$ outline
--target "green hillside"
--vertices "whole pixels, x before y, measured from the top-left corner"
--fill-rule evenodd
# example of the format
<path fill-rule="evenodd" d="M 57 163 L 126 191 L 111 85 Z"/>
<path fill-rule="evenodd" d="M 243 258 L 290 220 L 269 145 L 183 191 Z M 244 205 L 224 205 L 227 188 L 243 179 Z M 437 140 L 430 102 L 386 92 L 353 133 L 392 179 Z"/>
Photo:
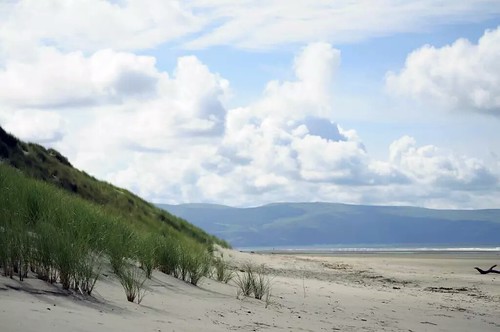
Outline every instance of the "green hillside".
<path fill-rule="evenodd" d="M 65 157 L 53 149 L 47 149 L 37 144 L 23 142 L 5 131 L 0 126 L 0 162 L 11 166 L 21 171 L 24 175 L 56 186 L 97 205 L 104 208 L 109 213 L 116 216 L 137 230 L 150 231 L 158 233 L 183 235 L 202 243 L 215 243 L 225 246 L 229 246 L 226 242 L 208 233 L 184 220 L 156 207 L 128 191 L 99 180 L 73 167 Z"/>

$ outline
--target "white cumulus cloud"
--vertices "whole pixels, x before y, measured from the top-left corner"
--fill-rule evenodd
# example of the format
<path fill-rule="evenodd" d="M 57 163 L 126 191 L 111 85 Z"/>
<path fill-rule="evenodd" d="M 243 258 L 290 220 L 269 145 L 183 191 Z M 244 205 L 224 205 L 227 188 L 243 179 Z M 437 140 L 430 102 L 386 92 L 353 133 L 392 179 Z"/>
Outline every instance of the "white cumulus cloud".
<path fill-rule="evenodd" d="M 408 56 L 404 67 L 399 73 L 389 72 L 386 77 L 388 91 L 398 95 L 409 96 L 422 101 L 433 101 L 450 109 L 454 109 L 480 112 L 500 116 L 500 60 L 500 27 L 493 30 L 486 31 L 476 45 L 465 39 L 456 40 L 453 44 L 438 48 L 428 45 L 414 51 Z"/>
<path fill-rule="evenodd" d="M 273 185 L 285 187 L 291 184 L 279 179 L 283 175 L 300 183 L 313 182 L 331 185 L 353 185 L 380 184 L 390 179 L 404 181 L 394 168 L 373 164 L 364 146 L 353 130 L 348 131 L 341 128 L 333 121 L 334 111 L 331 107 L 332 94 L 331 85 L 336 70 L 340 62 L 340 52 L 326 43 L 313 43 L 304 48 L 294 61 L 295 80 L 282 82 L 273 81 L 268 84 L 261 99 L 246 107 L 229 110 L 226 123 L 226 131 L 221 147 L 221 153 L 235 164 L 248 170 L 248 174 L 254 174 L 258 170 L 266 175 L 271 175 L 275 181 L 267 181 Z"/>
<path fill-rule="evenodd" d="M 489 188 L 495 188 L 499 180 L 498 175 L 493 173 L 482 161 L 471 157 L 457 155 L 452 152 L 441 149 L 433 145 L 427 145 L 418 147 L 414 138 L 408 136 L 404 136 L 390 145 L 390 162 L 400 169 L 404 174 L 413 179 L 415 183 L 419 183 L 432 186 L 439 186 L 451 189 L 462 189 L 469 190 Z"/>
<path fill-rule="evenodd" d="M 140 56 L 129 53 L 101 50 L 87 57 L 80 52 L 63 53 L 53 48 L 43 47 L 33 52 L 29 59 L 10 59 L 0 71 L 0 103 L 16 107 L 52 108 L 63 107 L 70 107 L 108 103 L 119 103 L 126 99 L 139 99 L 156 94 L 157 82 L 161 76 L 155 67 L 155 61 L 154 57 Z"/>

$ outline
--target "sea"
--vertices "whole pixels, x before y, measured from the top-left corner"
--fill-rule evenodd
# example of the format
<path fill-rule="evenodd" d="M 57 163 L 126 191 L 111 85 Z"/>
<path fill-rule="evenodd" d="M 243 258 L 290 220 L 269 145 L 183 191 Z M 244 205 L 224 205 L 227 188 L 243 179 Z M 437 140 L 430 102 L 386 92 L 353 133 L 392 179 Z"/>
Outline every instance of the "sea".
<path fill-rule="evenodd" d="M 392 253 L 396 254 L 435 253 L 459 253 L 500 253 L 500 243 L 498 244 L 477 245 L 457 244 L 375 244 L 360 244 L 338 245 L 340 244 L 328 245 L 286 246 L 274 246 L 248 247 L 234 248 L 238 250 L 245 252 L 276 253 L 281 253 L 298 254 L 302 253 L 333 254 L 367 254 Z"/>

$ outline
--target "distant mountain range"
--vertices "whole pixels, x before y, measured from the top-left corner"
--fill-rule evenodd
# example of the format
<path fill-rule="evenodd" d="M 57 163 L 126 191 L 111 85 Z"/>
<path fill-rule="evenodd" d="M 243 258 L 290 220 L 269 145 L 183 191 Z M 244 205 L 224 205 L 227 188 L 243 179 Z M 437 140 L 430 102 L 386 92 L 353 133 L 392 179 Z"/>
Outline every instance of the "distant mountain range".
<path fill-rule="evenodd" d="M 275 246 L 338 245 L 364 244 L 369 245 L 397 244 L 406 245 L 416 244 L 443 245 L 493 245 L 500 246 L 500 209 L 478 210 L 438 210 L 413 207 L 371 206 L 328 203 L 278 203 L 252 208 L 235 208 L 221 205 L 201 204 L 190 204 L 176 205 L 158 204 L 157 206 L 183 218 L 208 232 L 226 240 L 236 247 Z"/>

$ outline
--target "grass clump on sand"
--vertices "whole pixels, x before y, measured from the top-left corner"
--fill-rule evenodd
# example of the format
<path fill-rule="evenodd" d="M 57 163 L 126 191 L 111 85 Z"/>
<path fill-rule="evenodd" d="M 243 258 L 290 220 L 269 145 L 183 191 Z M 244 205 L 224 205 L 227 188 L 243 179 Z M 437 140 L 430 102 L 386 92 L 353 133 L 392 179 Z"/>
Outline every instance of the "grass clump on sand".
<path fill-rule="evenodd" d="M 206 246 L 185 238 L 181 239 L 171 237 L 158 246 L 158 268 L 164 273 L 169 274 L 184 281 L 197 285 L 201 278 L 208 276 L 211 266 L 212 255 Z"/>
<path fill-rule="evenodd" d="M 246 263 L 242 268 L 238 274 L 237 272 L 235 279 L 235 283 L 237 287 L 237 299 L 241 295 L 245 296 L 249 296 L 253 295 L 257 299 L 261 300 L 266 295 L 266 301 L 268 301 L 270 295 L 271 287 L 271 280 L 265 271 L 265 265 L 257 266 L 251 263 Z"/>
<path fill-rule="evenodd" d="M 53 283 L 58 281 L 62 284 L 62 288 L 67 290 L 71 288 L 90 295 L 99 276 L 102 248 L 105 242 L 101 237 L 107 232 L 103 228 L 107 223 L 106 216 L 95 207 L 74 196 L 68 195 L 47 184 L 26 178 L 17 171 L 5 165 L 0 165 L 0 248 L 0 265 L 3 269 L 4 275 L 11 277 L 16 273 L 22 281 L 31 270 L 38 278 Z"/>
<path fill-rule="evenodd" d="M 129 302 L 134 302 L 137 298 L 137 303 L 140 304 L 145 294 L 144 284 L 147 278 L 145 272 L 133 265 L 129 266 L 122 266 L 122 270 L 117 274 L 119 280 L 125 291 L 126 297 Z"/>
<path fill-rule="evenodd" d="M 180 258 L 180 251 L 179 240 L 172 236 L 167 236 L 164 241 L 161 241 L 158 247 L 157 259 L 158 261 L 158 267 L 160 271 L 166 274 L 173 275 L 174 277 L 178 277 L 179 266 Z"/>
<path fill-rule="evenodd" d="M 201 278 L 206 277 L 209 273 L 211 265 L 210 265 L 212 257 L 205 246 L 192 242 L 191 242 L 182 249 L 188 253 L 187 258 L 187 270 L 189 277 L 189 282 L 193 285 L 197 285 Z"/>
<path fill-rule="evenodd" d="M 159 255 L 160 244 L 162 240 L 160 236 L 152 234 L 148 234 L 150 235 L 140 237 L 138 240 L 137 249 L 137 258 L 148 279 L 151 279 L 153 270 L 158 267 L 159 261 L 158 257 Z"/>
<path fill-rule="evenodd" d="M 0 266 L 4 266 L 3 271 L 4 276 L 12 277 L 16 274 L 21 281 L 26 277 L 28 270 L 28 263 L 29 265 L 31 251 L 29 245 L 30 240 L 28 233 L 20 227 L 15 227 L 18 225 L 6 225 L 0 228 Z"/>
<path fill-rule="evenodd" d="M 124 287 L 128 299 L 142 301 L 145 278 L 151 277 L 152 271 L 157 268 L 166 273 L 171 274 L 195 285 L 209 272 L 212 256 L 209 245 L 195 240 L 175 230 L 155 232 L 133 227 L 120 216 L 100 206 L 90 203 L 75 195 L 69 194 L 49 184 L 26 177 L 19 171 L 0 162 L 0 266 L 4 275 L 12 278 L 17 275 L 21 281 L 31 272 L 37 277 L 51 283 L 59 282 L 65 290 L 74 290 L 90 296 L 98 279 L 104 262 L 108 262 Z M 142 268 L 131 267 L 130 262 L 138 262 Z"/>
<path fill-rule="evenodd" d="M 224 257 L 214 257 L 212 264 L 214 268 L 213 275 L 217 281 L 226 283 L 226 284 L 234 278 L 235 274 L 228 263 L 222 258 Z"/>

